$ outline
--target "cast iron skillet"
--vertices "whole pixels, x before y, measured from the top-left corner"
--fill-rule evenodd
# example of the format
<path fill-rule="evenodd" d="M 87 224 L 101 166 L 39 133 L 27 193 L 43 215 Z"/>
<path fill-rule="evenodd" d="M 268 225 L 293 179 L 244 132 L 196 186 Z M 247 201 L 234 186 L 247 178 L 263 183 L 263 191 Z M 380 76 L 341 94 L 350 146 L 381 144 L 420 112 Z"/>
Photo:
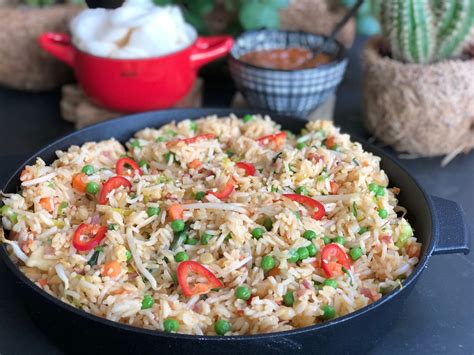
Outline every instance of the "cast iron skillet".
<path fill-rule="evenodd" d="M 11 272 L 33 320 L 59 346 L 68 352 L 81 353 L 124 353 L 145 354 L 171 352 L 199 354 L 220 353 L 286 353 L 295 351 L 333 353 L 342 353 L 357 349 L 362 352 L 369 349 L 389 330 L 406 298 L 433 254 L 469 253 L 469 232 L 461 208 L 454 202 L 427 195 L 419 184 L 401 167 L 381 150 L 367 143 L 362 143 L 365 150 L 370 151 L 382 158 L 381 166 L 389 176 L 390 185 L 401 187 L 400 204 L 409 210 L 407 217 L 414 229 L 419 241 L 423 243 L 421 259 L 414 271 L 403 283 L 403 288 L 395 290 L 369 306 L 347 315 L 325 323 L 285 332 L 247 336 L 194 336 L 178 334 L 169 334 L 142 329 L 110 321 L 91 315 L 66 304 L 49 295 L 33 284 L 12 262 L 8 256 L 4 245 L 0 245 L 0 257 Z M 122 142 L 130 138 L 136 131 L 146 127 L 158 127 L 173 120 L 179 121 L 188 118 L 197 118 L 212 114 L 225 116 L 232 112 L 240 115 L 260 112 L 223 109 L 193 109 L 152 112 L 129 116 L 88 127 L 59 139 L 38 152 L 20 166 L 2 189 L 8 193 L 19 190 L 19 175 L 25 165 L 32 164 L 38 156 L 50 163 L 55 158 L 54 151 L 67 149 L 70 145 L 79 145 L 87 141 L 96 141 L 114 137 Z M 272 114 L 273 119 L 285 128 L 298 133 L 306 121 Z"/>

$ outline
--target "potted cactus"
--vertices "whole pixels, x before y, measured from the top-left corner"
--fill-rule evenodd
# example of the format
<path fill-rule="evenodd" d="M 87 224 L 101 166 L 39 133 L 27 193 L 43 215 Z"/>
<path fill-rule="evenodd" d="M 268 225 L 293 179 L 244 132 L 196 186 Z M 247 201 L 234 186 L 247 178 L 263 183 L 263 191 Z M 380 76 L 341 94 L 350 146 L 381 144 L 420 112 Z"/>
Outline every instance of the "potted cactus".
<path fill-rule="evenodd" d="M 381 2 L 379 15 L 383 36 L 368 40 L 363 55 L 363 102 L 366 126 L 380 141 L 393 146 L 396 150 L 422 156 L 454 155 L 462 151 L 468 151 L 474 147 L 474 59 L 466 47 L 473 30 L 474 20 L 474 0 L 394 0 Z"/>
<path fill-rule="evenodd" d="M 37 37 L 42 33 L 48 31 L 67 32 L 69 20 L 79 12 L 82 7 L 72 3 L 59 3 L 55 0 L 26 0 L 22 2 L 15 0 L 0 0 L 0 85 L 22 90 L 33 91 L 41 91 L 53 89 L 68 81 L 73 80 L 72 72 L 67 66 L 42 51 L 37 44 Z"/>

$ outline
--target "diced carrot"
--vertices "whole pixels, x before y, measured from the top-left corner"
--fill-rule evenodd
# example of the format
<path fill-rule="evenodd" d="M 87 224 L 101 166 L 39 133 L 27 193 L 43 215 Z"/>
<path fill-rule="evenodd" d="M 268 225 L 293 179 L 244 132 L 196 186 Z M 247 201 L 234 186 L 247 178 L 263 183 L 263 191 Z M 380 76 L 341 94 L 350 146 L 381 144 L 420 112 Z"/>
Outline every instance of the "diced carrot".
<path fill-rule="evenodd" d="M 104 264 L 101 270 L 102 277 L 103 276 L 108 276 L 114 278 L 118 276 L 121 272 L 121 267 L 119 262 L 117 261 L 111 261 L 105 264 Z"/>
<path fill-rule="evenodd" d="M 280 269 L 277 267 L 272 268 L 268 273 L 268 276 L 272 276 L 274 277 L 280 275 Z"/>
<path fill-rule="evenodd" d="M 86 184 L 84 181 L 85 174 L 83 173 L 78 173 L 74 175 L 73 174 L 72 183 L 73 188 L 80 192 L 85 193 L 86 191 Z"/>
<path fill-rule="evenodd" d="M 111 295 L 119 295 L 127 292 L 126 289 L 122 287 L 122 288 L 117 289 L 110 292 Z"/>
<path fill-rule="evenodd" d="M 332 181 L 330 181 L 330 186 L 332 195 L 333 194 L 337 194 L 338 191 L 340 186 L 336 182 Z"/>
<path fill-rule="evenodd" d="M 326 139 L 325 144 L 328 149 L 332 149 L 334 147 L 335 143 L 335 137 L 333 136 L 328 136 Z"/>
<path fill-rule="evenodd" d="M 38 281 L 39 285 L 43 288 L 47 285 L 47 279 L 41 278 L 43 279 L 39 279 Z"/>
<path fill-rule="evenodd" d="M 183 214 L 184 210 L 182 206 L 178 204 L 172 204 L 168 209 L 168 213 L 170 217 L 171 220 L 183 219 Z"/>
<path fill-rule="evenodd" d="M 195 159 L 189 163 L 188 164 L 188 168 L 190 169 L 194 169 L 199 168 L 202 164 L 201 160 Z"/>
<path fill-rule="evenodd" d="M 54 209 L 54 203 L 52 198 L 48 197 L 44 197 L 39 200 L 39 204 L 46 210 L 49 212 L 52 212 Z"/>

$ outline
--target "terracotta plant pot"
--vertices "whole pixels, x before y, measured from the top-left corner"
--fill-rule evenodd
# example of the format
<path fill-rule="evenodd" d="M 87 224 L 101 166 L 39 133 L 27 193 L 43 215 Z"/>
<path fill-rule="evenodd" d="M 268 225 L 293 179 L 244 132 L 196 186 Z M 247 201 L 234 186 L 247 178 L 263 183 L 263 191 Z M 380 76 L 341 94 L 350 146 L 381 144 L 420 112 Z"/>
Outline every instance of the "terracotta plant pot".
<path fill-rule="evenodd" d="M 51 31 L 67 32 L 69 20 L 79 12 L 82 8 L 72 5 L 56 5 L 43 8 L 37 8 L 22 6 L 14 7 L 0 6 L 0 16 L 1 20 L 0 31 L 0 85 L 22 90 L 35 91 L 41 91 L 53 89 L 66 82 L 74 80 L 72 71 L 63 63 L 41 50 L 37 41 L 39 35 L 44 32 Z"/>
<path fill-rule="evenodd" d="M 434 156 L 452 154 L 474 148 L 474 60 L 449 60 L 428 65 L 406 64 L 393 60 L 383 52 L 380 38 L 373 38 L 367 42 L 363 54 L 363 103 L 365 114 L 365 123 L 370 132 L 381 141 L 392 146 L 398 151 L 424 156 Z"/>

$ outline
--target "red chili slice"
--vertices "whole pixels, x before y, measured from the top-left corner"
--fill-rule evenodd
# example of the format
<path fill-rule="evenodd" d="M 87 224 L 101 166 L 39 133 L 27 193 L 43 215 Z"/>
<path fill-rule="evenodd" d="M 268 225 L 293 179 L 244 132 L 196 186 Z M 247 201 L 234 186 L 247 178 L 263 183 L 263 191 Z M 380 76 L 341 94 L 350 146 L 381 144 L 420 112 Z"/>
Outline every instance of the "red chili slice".
<path fill-rule="evenodd" d="M 188 297 L 195 295 L 203 294 L 208 292 L 212 289 L 217 288 L 221 288 L 225 285 L 209 270 L 199 263 L 194 261 L 183 261 L 178 265 L 177 270 L 177 276 L 178 282 L 181 288 L 184 295 Z M 195 283 L 192 287 L 188 281 L 188 277 L 190 273 L 194 273 L 205 278 L 207 281 L 207 283 Z"/>
<path fill-rule="evenodd" d="M 206 192 L 209 194 L 213 195 L 219 199 L 222 200 L 230 196 L 231 194 L 234 190 L 235 183 L 233 178 L 231 177 L 224 187 L 225 188 L 221 191 L 216 192 L 210 191 Z"/>
<path fill-rule="evenodd" d="M 118 188 L 122 186 L 129 188 L 133 187 L 132 186 L 131 182 L 124 177 L 122 176 L 116 176 L 112 177 L 104 183 L 100 192 L 98 200 L 99 204 L 106 204 L 108 200 L 107 195 L 113 190 Z"/>
<path fill-rule="evenodd" d="M 328 278 L 334 275 L 339 275 L 343 273 L 342 267 L 349 271 L 350 265 L 349 260 L 347 255 L 345 251 L 336 243 L 332 243 L 327 245 L 322 249 L 321 254 L 321 261 L 322 267 L 325 273 Z"/>
<path fill-rule="evenodd" d="M 107 226 L 94 225 L 83 223 L 78 226 L 78 227 L 74 233 L 72 243 L 75 248 L 79 251 L 88 251 L 96 247 L 105 237 L 107 232 Z"/>
<path fill-rule="evenodd" d="M 244 162 L 237 162 L 236 165 L 239 168 L 245 170 L 247 176 L 254 176 L 256 171 L 255 166 L 254 168 L 253 164 Z"/>
<path fill-rule="evenodd" d="M 271 142 L 275 142 L 276 145 L 280 145 L 286 139 L 287 135 L 287 133 L 285 132 L 279 132 L 277 133 L 261 137 L 257 139 L 257 143 L 258 142 L 263 145 L 265 145 Z"/>
<path fill-rule="evenodd" d="M 326 212 L 323 204 L 316 200 L 306 196 L 298 194 L 284 194 L 282 195 L 292 200 L 315 209 L 314 213 L 312 217 L 317 220 L 321 220 L 324 216 Z"/>
<path fill-rule="evenodd" d="M 193 137 L 180 139 L 174 140 L 167 143 L 167 147 L 169 147 L 176 144 L 180 142 L 184 142 L 185 144 L 189 144 L 204 140 L 208 140 L 216 138 L 214 134 L 201 134 Z"/>
<path fill-rule="evenodd" d="M 137 171 L 139 175 L 142 175 L 142 172 L 138 165 L 133 159 L 126 157 L 119 159 L 116 164 L 116 173 L 119 175 L 130 175 L 129 171 L 126 170 L 124 173 L 124 169 L 126 165 L 130 166 L 132 170 Z"/>

